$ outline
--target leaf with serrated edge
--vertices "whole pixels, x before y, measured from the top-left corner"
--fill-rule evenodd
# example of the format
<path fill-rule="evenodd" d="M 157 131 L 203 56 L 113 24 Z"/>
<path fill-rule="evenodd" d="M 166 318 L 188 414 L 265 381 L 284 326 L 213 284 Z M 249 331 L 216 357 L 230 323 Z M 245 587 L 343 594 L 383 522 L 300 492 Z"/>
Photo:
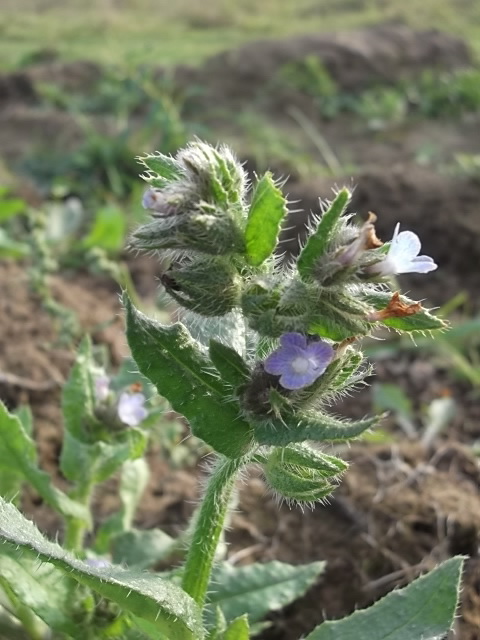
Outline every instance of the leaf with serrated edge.
<path fill-rule="evenodd" d="M 343 188 L 337 195 L 329 207 L 323 214 L 315 231 L 308 239 L 297 261 L 297 268 L 302 279 L 310 277 L 315 263 L 325 252 L 331 239 L 332 234 L 337 224 L 339 219 L 343 214 L 350 200 L 351 194 L 347 188 Z"/>
<path fill-rule="evenodd" d="M 258 182 L 255 188 L 249 212 L 245 233 L 247 256 L 249 263 L 254 266 L 259 266 L 272 254 L 276 246 L 282 222 L 287 212 L 285 198 L 280 189 L 276 186 L 271 173 L 267 172 Z"/>
<path fill-rule="evenodd" d="M 428 309 L 421 308 L 422 310 L 414 314 L 401 317 L 395 317 L 381 320 L 380 322 L 386 326 L 401 331 L 409 332 L 416 331 L 429 331 L 445 329 L 448 325 L 445 321 L 431 314 Z M 365 300 L 377 310 L 382 310 L 386 308 L 392 297 L 392 294 L 388 292 L 377 292 L 366 295 Z M 405 296 L 399 296 L 400 301 L 406 305 L 414 304 L 414 301 Z"/>
<path fill-rule="evenodd" d="M 403 589 L 395 590 L 367 609 L 358 611 L 341 620 L 324 622 L 308 635 L 305 640 L 371 640 L 440 640 L 446 637 L 452 625 L 459 597 L 459 587 L 463 557 L 451 558 L 429 573 L 419 578 Z"/>
<path fill-rule="evenodd" d="M 200 347 L 192 338 L 184 326 L 179 323 L 167 326 L 161 324 L 147 317 L 134 308 L 128 297 L 124 295 L 124 301 L 127 313 L 127 339 L 134 358 L 141 373 L 151 380 L 161 395 L 168 399 L 173 409 L 187 418 L 194 434 L 220 453 L 232 459 L 245 454 L 251 447 L 252 441 L 251 427 L 239 416 L 239 409 L 236 403 L 229 401 L 231 390 L 216 374 L 210 362 L 204 355 Z"/>
<path fill-rule="evenodd" d="M 3 469 L 22 475 L 45 501 L 58 512 L 65 516 L 77 518 L 90 525 L 90 515 L 88 509 L 70 498 L 52 484 L 50 475 L 38 468 L 36 450 L 34 441 L 27 435 L 18 417 L 8 413 L 4 404 L 0 400 L 0 464 Z"/>
<path fill-rule="evenodd" d="M 32 522 L 28 521 L 14 506 L 0 498 L 0 540 L 16 549 L 29 553 L 41 560 L 52 564 L 66 572 L 68 576 L 91 588 L 104 597 L 118 604 L 121 608 L 155 624 L 158 633 L 164 633 L 170 640 L 196 640 L 204 638 L 201 612 L 193 600 L 178 587 L 153 574 L 129 570 L 114 566 L 99 569 L 88 565 L 79 560 L 56 544 L 45 539 Z"/>
<path fill-rule="evenodd" d="M 255 425 L 255 438 L 262 445 L 284 446 L 290 443 L 301 442 L 308 440 L 317 441 L 328 441 L 347 440 L 358 436 L 376 424 L 383 416 L 377 416 L 359 421 L 352 421 L 342 420 L 326 415 L 318 415 L 311 418 L 303 417 L 298 419 L 298 423 L 288 426 L 278 420 L 273 420 L 267 423 Z"/>
<path fill-rule="evenodd" d="M 293 566 L 285 563 L 274 561 L 269 563 L 251 565 L 237 568 L 225 563 L 214 568 L 210 585 L 210 592 L 207 608 L 207 619 L 213 623 L 215 616 L 215 610 L 218 605 L 229 622 L 246 613 L 251 624 L 260 620 L 271 611 L 280 609 L 303 595 L 314 583 L 323 572 L 325 566 L 325 562 L 316 562 L 306 565 Z"/>

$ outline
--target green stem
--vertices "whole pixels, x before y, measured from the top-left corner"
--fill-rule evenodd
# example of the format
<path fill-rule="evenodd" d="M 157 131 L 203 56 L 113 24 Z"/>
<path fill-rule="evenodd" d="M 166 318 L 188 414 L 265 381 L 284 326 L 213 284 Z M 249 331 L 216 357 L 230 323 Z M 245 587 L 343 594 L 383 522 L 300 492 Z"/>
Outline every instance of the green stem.
<path fill-rule="evenodd" d="M 69 550 L 78 552 L 82 550 L 86 527 L 84 520 L 73 518 L 69 518 L 66 523 L 65 539 L 64 546 Z M 88 479 L 80 485 L 79 485 L 70 493 L 70 497 L 82 504 L 89 507 L 93 485 L 90 479 Z"/>
<path fill-rule="evenodd" d="M 232 459 L 220 457 L 209 481 L 196 521 L 191 542 L 183 572 L 182 587 L 197 603 L 201 608 L 204 603 L 209 582 L 216 551 L 224 525 L 236 476 L 240 468 L 248 461 L 244 458 Z"/>

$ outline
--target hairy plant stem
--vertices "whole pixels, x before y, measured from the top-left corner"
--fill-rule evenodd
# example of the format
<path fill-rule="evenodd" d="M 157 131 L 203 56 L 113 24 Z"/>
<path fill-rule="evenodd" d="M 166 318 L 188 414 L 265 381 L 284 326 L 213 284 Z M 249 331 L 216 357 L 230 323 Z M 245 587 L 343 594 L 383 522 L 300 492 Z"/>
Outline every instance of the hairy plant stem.
<path fill-rule="evenodd" d="M 207 487 L 195 524 L 191 542 L 183 572 L 182 587 L 197 603 L 201 608 L 204 603 L 217 547 L 223 530 L 230 503 L 231 496 L 237 474 L 241 467 L 250 460 L 246 457 L 232 459 L 220 457 L 210 478 Z"/>
<path fill-rule="evenodd" d="M 85 521 L 77 518 L 69 518 L 66 523 L 65 539 L 64 546 L 69 550 L 77 552 L 83 550 L 83 543 L 85 532 L 87 527 Z M 88 477 L 82 484 L 75 487 L 70 493 L 70 497 L 82 504 L 88 507 L 90 503 L 93 484 Z"/>
<path fill-rule="evenodd" d="M 24 630 L 28 635 L 31 640 L 42 640 L 44 637 L 44 626 L 42 622 L 33 612 L 30 608 L 22 603 L 10 586 L 9 582 L 2 577 L 0 577 L 0 585 L 8 598 L 13 608 L 13 612 L 15 616 L 21 624 Z M 17 634 L 15 637 L 22 638 L 20 630 L 16 630 Z M 4 636 L 7 637 L 14 637 L 12 636 Z"/>

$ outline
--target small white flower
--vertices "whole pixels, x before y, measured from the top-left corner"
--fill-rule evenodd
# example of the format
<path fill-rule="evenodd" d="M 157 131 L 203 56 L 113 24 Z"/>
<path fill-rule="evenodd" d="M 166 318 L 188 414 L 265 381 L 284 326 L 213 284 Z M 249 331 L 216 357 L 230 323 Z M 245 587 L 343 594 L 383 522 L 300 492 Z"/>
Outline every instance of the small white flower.
<path fill-rule="evenodd" d="M 118 416 L 122 422 L 130 426 L 136 426 L 142 422 L 147 417 L 148 412 L 144 405 L 146 400 L 145 396 L 141 393 L 130 393 L 125 391 L 121 394 L 118 402 L 117 411 Z"/>
<path fill-rule="evenodd" d="M 405 231 L 399 232 L 400 222 L 396 226 L 394 233 L 388 252 L 383 260 L 369 268 L 370 273 L 383 276 L 406 273 L 427 273 L 436 269 L 437 265 L 431 257 L 424 255 L 419 255 L 421 248 L 421 242 L 417 235 L 411 231 Z"/>

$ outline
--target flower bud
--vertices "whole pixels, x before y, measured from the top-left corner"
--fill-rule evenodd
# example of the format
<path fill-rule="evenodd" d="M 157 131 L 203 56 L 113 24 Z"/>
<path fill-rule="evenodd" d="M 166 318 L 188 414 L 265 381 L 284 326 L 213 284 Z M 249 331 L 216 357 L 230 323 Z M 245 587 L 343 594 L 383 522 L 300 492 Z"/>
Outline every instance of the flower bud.
<path fill-rule="evenodd" d="M 167 291 L 181 306 L 205 316 L 223 316 L 239 304 L 242 281 L 236 270 L 227 260 L 219 258 L 200 259 L 172 265 L 166 273 L 161 277 L 161 281 Z"/>
<path fill-rule="evenodd" d="M 216 148 L 197 140 L 177 153 L 177 161 L 185 167 L 186 173 L 190 180 L 198 186 L 199 199 L 222 206 L 243 201 L 245 195 L 246 181 L 246 172 L 228 147 L 224 146 Z"/>
<path fill-rule="evenodd" d="M 133 234 L 130 240 L 130 245 L 133 249 L 146 250 L 159 250 L 166 249 L 193 250 L 212 255 L 222 255 L 242 252 L 244 242 L 241 232 L 229 215 L 212 207 L 204 206 L 203 208 L 175 215 L 157 217 L 154 221 L 139 227 Z"/>
<path fill-rule="evenodd" d="M 303 503 L 312 503 L 323 500 L 333 491 L 336 482 L 348 466 L 345 462 L 333 456 L 327 455 L 312 449 L 306 445 L 296 444 L 281 448 L 275 448 L 270 454 L 264 466 L 265 479 L 273 490 L 288 501 Z"/>

